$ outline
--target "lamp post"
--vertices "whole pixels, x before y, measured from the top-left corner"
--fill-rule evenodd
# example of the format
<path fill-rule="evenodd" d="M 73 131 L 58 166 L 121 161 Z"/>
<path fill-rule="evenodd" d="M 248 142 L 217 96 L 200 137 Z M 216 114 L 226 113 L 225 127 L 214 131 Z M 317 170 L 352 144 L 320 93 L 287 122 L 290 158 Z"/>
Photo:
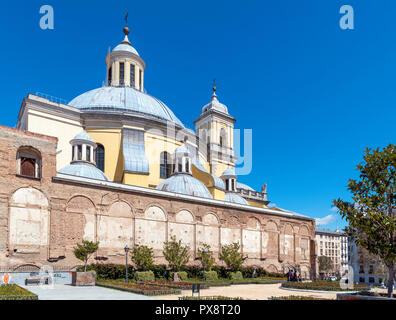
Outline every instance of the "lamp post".
<path fill-rule="evenodd" d="M 203 279 L 204 283 L 206 281 L 205 276 L 205 257 L 206 251 L 204 250 L 202 251 L 202 255 L 203 271 Z"/>
<path fill-rule="evenodd" d="M 126 263 L 125 267 L 126 273 L 126 283 L 128 283 L 128 253 L 130 249 L 127 244 L 124 249 L 126 254 Z"/>

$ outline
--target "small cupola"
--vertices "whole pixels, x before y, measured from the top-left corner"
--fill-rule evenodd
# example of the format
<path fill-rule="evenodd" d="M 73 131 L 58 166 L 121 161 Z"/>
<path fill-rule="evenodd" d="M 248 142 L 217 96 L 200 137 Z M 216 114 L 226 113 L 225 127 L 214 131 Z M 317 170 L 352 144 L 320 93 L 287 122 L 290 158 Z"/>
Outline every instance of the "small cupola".
<path fill-rule="evenodd" d="M 145 63 L 137 51 L 132 45 L 128 37 L 130 33 L 130 30 L 127 24 L 128 20 L 128 11 L 125 18 L 126 24 L 123 30 L 125 36 L 123 41 L 110 52 L 109 53 L 106 58 L 107 70 L 106 81 L 106 85 L 112 87 L 128 87 L 139 91 L 144 92 L 144 72 L 146 67 Z"/>
<path fill-rule="evenodd" d="M 174 174 L 181 173 L 192 175 L 191 163 L 192 161 L 191 153 L 187 147 L 185 146 L 187 145 L 182 145 L 175 150 L 174 155 L 174 164 L 175 162 Z"/>
<path fill-rule="evenodd" d="M 234 169 L 228 168 L 230 169 L 226 169 L 221 176 L 221 177 L 225 183 L 225 191 L 228 192 L 235 192 L 237 191 L 236 187 L 236 183 L 237 177 L 235 173 Z"/>
<path fill-rule="evenodd" d="M 88 163 L 96 166 L 94 156 L 94 152 L 97 146 L 93 139 L 84 131 L 74 137 L 70 142 L 72 146 L 72 155 L 71 164 L 78 163 Z"/>

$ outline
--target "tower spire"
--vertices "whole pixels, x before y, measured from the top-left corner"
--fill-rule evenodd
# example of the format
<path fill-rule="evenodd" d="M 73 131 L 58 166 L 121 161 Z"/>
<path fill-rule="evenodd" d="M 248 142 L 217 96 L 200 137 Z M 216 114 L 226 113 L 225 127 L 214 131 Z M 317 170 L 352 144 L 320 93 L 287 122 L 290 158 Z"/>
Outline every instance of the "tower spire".
<path fill-rule="evenodd" d="M 129 42 L 128 35 L 130 34 L 130 30 L 128 26 L 128 18 L 129 14 L 127 9 L 126 11 L 125 18 L 125 23 L 126 21 L 125 28 L 124 26 L 123 31 L 125 35 L 125 37 L 122 43 L 123 44 L 127 44 L 131 45 L 130 40 Z"/>
<path fill-rule="evenodd" d="M 216 79 L 214 79 L 213 82 L 213 89 L 212 87 L 213 93 L 212 97 L 213 101 L 215 99 L 217 99 L 216 90 L 217 90 L 216 85 L 217 87 Z"/>

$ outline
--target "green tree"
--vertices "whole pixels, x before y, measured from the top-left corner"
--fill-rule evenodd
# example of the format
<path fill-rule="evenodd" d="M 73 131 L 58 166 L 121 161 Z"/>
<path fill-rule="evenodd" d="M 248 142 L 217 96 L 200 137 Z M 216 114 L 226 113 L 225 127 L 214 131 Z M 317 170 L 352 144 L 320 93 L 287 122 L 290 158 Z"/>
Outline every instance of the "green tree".
<path fill-rule="evenodd" d="M 321 256 L 318 258 L 319 272 L 322 273 L 330 273 L 334 271 L 334 266 L 333 262 L 331 258 L 326 256 Z"/>
<path fill-rule="evenodd" d="M 153 249 L 147 246 L 143 245 L 135 245 L 131 251 L 131 259 L 132 261 L 135 265 L 138 270 L 147 271 L 145 270 L 150 270 L 150 269 L 154 264 L 154 254 Z"/>
<path fill-rule="evenodd" d="M 197 257 L 200 261 L 203 267 L 203 260 L 205 263 L 205 269 L 209 271 L 211 270 L 215 262 L 215 257 L 214 259 L 213 252 L 209 249 L 211 248 L 209 244 L 204 243 L 201 248 L 198 249 L 198 252 Z M 203 250 L 205 250 L 205 255 L 202 254 Z"/>
<path fill-rule="evenodd" d="M 77 247 L 74 247 L 74 251 L 73 251 L 76 258 L 84 262 L 84 272 L 86 272 L 87 264 L 88 261 L 91 256 L 97 251 L 99 246 L 99 242 L 94 242 L 82 240 L 82 244 L 77 244 Z"/>
<path fill-rule="evenodd" d="M 187 264 L 189 260 L 190 254 L 189 255 L 190 247 L 187 245 L 183 245 L 181 241 L 182 240 L 176 241 L 176 236 L 172 236 L 170 241 L 166 241 L 164 244 L 163 254 L 168 263 L 171 270 L 176 272 L 181 270 L 181 268 Z"/>
<path fill-rule="evenodd" d="M 220 260 L 224 261 L 228 269 L 232 271 L 239 271 L 244 261 L 244 259 L 242 253 L 240 253 L 240 246 L 238 242 L 236 242 L 231 244 L 222 246 L 221 251 L 219 256 Z"/>
<path fill-rule="evenodd" d="M 363 160 L 357 167 L 360 174 L 358 180 L 350 179 L 348 185 L 348 189 L 352 194 L 353 203 L 346 202 L 341 199 L 337 199 L 333 201 L 334 206 L 338 208 L 340 215 L 348 221 L 350 225 L 344 229 L 351 238 L 355 240 L 357 245 L 367 249 L 368 252 L 374 255 L 379 256 L 388 269 L 388 296 L 392 297 L 395 270 L 396 256 L 396 184 L 396 146 L 391 144 L 381 150 L 378 148 L 374 150 L 367 148 L 363 156 Z"/>

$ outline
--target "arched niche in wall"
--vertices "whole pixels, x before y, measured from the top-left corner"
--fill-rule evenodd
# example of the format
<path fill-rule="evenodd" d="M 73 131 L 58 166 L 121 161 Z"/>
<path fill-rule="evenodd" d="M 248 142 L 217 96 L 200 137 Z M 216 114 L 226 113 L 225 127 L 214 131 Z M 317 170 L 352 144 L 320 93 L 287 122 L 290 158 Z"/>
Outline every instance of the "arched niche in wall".
<path fill-rule="evenodd" d="M 66 206 L 67 217 L 66 218 L 65 227 L 68 231 L 65 235 L 66 239 L 65 239 L 67 246 L 73 246 L 77 243 L 81 242 L 82 240 L 95 241 L 95 229 L 96 209 L 94 203 L 90 199 L 82 195 L 78 195 L 71 198 L 68 202 Z"/>
<path fill-rule="evenodd" d="M 221 245 L 226 245 L 237 242 L 237 243 L 241 244 L 241 223 L 238 217 L 236 216 L 231 216 L 227 218 L 227 223 L 223 226 L 221 228 Z"/>
<path fill-rule="evenodd" d="M 243 253 L 247 254 L 248 258 L 254 258 L 258 259 L 261 255 L 261 246 L 260 248 L 261 238 L 260 240 L 261 234 L 260 230 L 261 228 L 261 223 L 257 218 L 253 217 L 249 217 L 247 221 L 245 229 L 243 231 L 243 238 L 242 236 L 243 244 Z"/>
<path fill-rule="evenodd" d="M 102 215 L 98 217 L 98 239 L 100 248 L 108 248 L 115 253 L 123 254 L 123 248 L 127 245 L 132 248 L 133 244 L 133 214 L 131 206 L 127 203 L 123 201 L 116 201 L 108 208 L 108 215 Z"/>
<path fill-rule="evenodd" d="M 49 203 L 47 198 L 43 192 L 34 188 L 28 187 L 30 188 L 21 188 L 14 192 L 10 200 L 9 227 L 9 239 L 10 247 L 22 253 L 26 252 L 28 253 L 39 252 L 41 247 L 48 246 L 49 242 L 48 234 L 49 228 L 48 222 L 49 220 Z"/>
<path fill-rule="evenodd" d="M 194 216 L 188 210 L 182 210 L 177 213 L 175 218 L 175 222 L 169 222 L 169 240 L 171 236 L 175 236 L 177 240 L 181 240 L 185 244 L 189 246 L 192 251 L 194 248 L 194 244 L 195 238 L 194 234 L 195 230 L 194 223 Z"/>
<path fill-rule="evenodd" d="M 286 223 L 283 229 L 283 234 L 281 234 L 280 254 L 282 255 L 284 259 L 290 263 L 294 262 L 293 261 L 294 255 L 294 232 L 292 224 Z"/>
<path fill-rule="evenodd" d="M 278 259 L 279 253 L 279 237 L 278 226 L 275 222 L 271 220 L 267 222 L 265 227 L 265 231 L 263 231 L 263 253 L 265 257 L 271 258 Z"/>
<path fill-rule="evenodd" d="M 305 261 L 309 260 L 310 252 L 310 243 L 309 230 L 306 225 L 301 225 L 299 229 L 300 241 L 300 259 L 304 261 Z"/>
<path fill-rule="evenodd" d="M 275 265 L 271 264 L 269 266 L 265 268 L 267 272 L 274 273 L 278 273 L 278 269 Z"/>
<path fill-rule="evenodd" d="M 135 219 L 135 227 L 136 243 L 141 245 L 145 245 L 154 249 L 157 255 L 161 253 L 163 248 L 163 244 L 167 239 L 167 234 L 166 215 L 162 208 L 158 206 L 151 206 L 145 210 L 144 219 L 138 218 Z"/>
<path fill-rule="evenodd" d="M 219 220 L 215 214 L 211 213 L 207 213 L 202 219 L 202 224 L 197 226 L 197 243 L 199 248 L 204 244 L 210 245 L 212 251 L 217 252 L 219 249 Z"/>
<path fill-rule="evenodd" d="M 176 222 L 183 223 L 194 223 L 194 218 L 192 214 L 188 211 L 186 210 L 182 210 L 176 214 Z"/>

